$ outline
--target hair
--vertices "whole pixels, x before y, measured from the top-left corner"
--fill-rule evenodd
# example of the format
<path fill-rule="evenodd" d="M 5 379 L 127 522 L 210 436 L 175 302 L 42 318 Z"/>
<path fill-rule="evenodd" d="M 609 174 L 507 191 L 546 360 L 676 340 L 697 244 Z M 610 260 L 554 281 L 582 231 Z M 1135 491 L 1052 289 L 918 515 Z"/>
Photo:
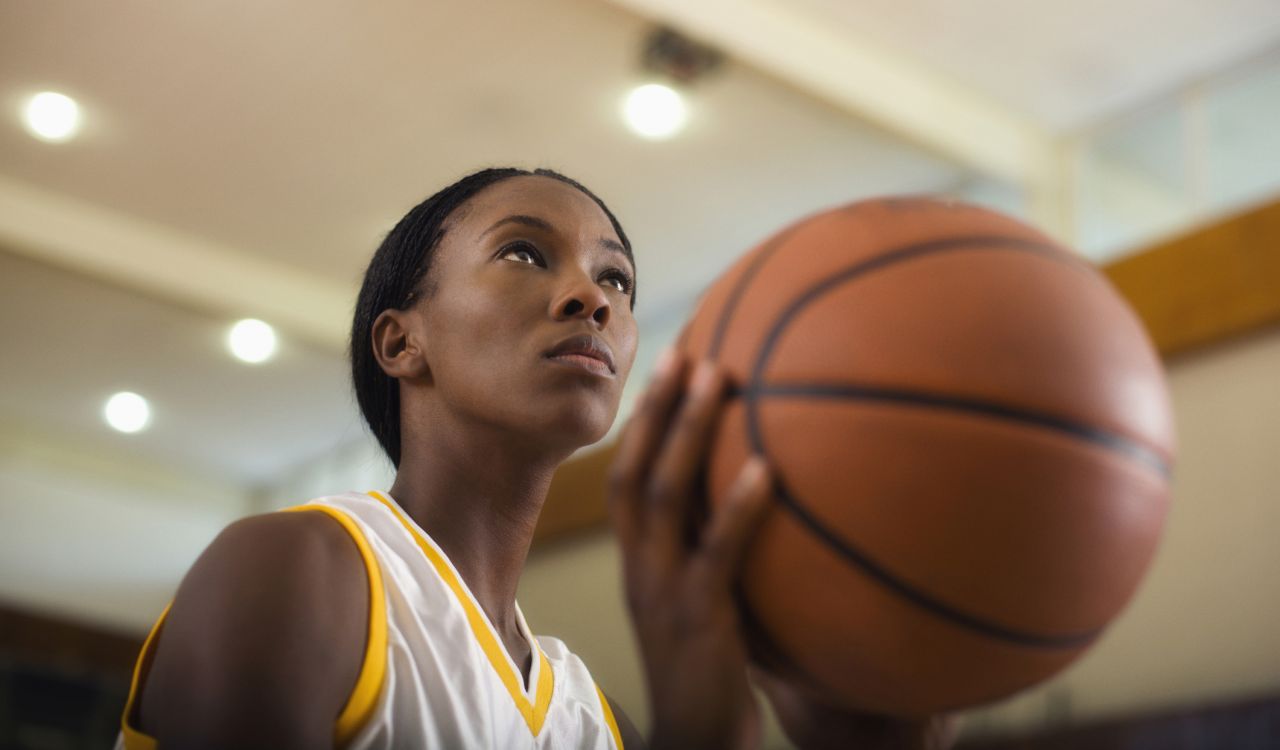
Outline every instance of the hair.
<path fill-rule="evenodd" d="M 568 184 L 592 199 L 607 216 L 634 268 L 634 259 L 630 242 L 617 219 L 603 201 L 579 182 L 550 169 L 489 168 L 467 175 L 421 202 L 407 213 L 385 237 L 375 252 L 365 273 L 355 307 L 350 342 L 350 358 L 355 395 L 365 421 L 394 466 L 399 467 L 401 455 L 399 382 L 385 373 L 373 355 L 372 325 L 382 311 L 407 309 L 418 298 L 429 299 L 434 289 L 430 272 L 436 249 L 447 231 L 446 222 L 452 214 L 485 188 L 514 177 L 525 176 L 543 176 Z M 636 293 L 633 286 L 630 305 L 634 309 Z"/>

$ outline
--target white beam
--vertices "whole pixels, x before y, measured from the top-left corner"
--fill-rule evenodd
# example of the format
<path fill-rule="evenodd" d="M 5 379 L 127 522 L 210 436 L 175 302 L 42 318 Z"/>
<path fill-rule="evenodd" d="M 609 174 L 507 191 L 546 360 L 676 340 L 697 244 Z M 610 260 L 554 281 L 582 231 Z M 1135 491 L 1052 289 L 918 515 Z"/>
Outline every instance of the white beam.
<path fill-rule="evenodd" d="M 0 177 L 0 244 L 5 250 L 202 310 L 239 317 L 255 316 L 328 351 L 343 351 L 356 289 L 296 268 L 95 206 Z"/>
<path fill-rule="evenodd" d="M 680 29 L 807 92 L 985 174 L 1035 189 L 1056 174 L 1056 152 L 1052 137 L 1028 120 L 904 57 L 876 47 L 781 0 L 611 0 L 634 12 Z"/>

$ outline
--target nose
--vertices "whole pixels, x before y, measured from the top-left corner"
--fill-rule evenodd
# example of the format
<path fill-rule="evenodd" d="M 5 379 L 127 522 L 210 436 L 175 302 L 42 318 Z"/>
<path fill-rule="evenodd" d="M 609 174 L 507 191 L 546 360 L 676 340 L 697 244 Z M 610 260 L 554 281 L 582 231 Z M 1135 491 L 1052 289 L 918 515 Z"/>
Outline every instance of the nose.
<path fill-rule="evenodd" d="M 598 327 L 602 328 L 608 323 L 611 313 L 611 306 L 604 289 L 584 274 L 575 274 L 573 281 L 565 286 L 553 302 L 552 315 L 556 320 L 589 319 L 595 322 Z"/>

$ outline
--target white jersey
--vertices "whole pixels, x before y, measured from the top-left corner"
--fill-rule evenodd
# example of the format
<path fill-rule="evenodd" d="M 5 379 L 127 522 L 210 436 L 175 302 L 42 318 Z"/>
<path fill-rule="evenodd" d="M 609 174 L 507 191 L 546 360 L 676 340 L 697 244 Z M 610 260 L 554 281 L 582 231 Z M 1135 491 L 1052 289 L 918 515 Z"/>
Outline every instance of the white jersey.
<path fill-rule="evenodd" d="M 357 683 L 335 725 L 335 745 L 356 750 L 392 748 L 576 748 L 604 750 L 623 748 L 614 716 L 582 661 L 555 638 L 533 637 L 517 604 L 517 622 L 534 655 L 527 684 L 484 613 L 452 564 L 427 533 L 382 492 L 344 494 L 319 498 L 289 511 L 323 511 L 342 524 L 359 547 L 369 575 L 371 605 L 365 658 Z M 165 620 L 163 614 L 142 649 L 125 713 L 118 749 L 154 748 L 155 742 L 133 726 L 135 703 L 150 660 L 154 640 Z"/>

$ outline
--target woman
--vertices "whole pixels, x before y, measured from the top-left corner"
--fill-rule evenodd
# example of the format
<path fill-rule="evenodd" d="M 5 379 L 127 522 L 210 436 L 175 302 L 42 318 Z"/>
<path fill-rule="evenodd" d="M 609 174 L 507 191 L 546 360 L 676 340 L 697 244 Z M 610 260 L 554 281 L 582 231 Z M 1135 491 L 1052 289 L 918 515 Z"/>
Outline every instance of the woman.
<path fill-rule="evenodd" d="M 606 435 L 637 349 L 634 262 L 628 237 L 606 206 L 583 186 L 555 172 L 493 169 L 468 176 L 414 207 L 383 241 L 366 273 L 353 324 L 351 362 L 361 412 L 398 471 L 390 492 L 330 496 L 281 513 L 242 519 L 226 529 L 197 560 L 142 651 L 120 744 L 127 747 L 439 747 L 636 747 L 642 742 L 623 714 L 598 691 L 584 665 L 556 639 L 531 637 L 515 600 L 516 587 L 552 474 L 573 451 Z M 610 482 L 610 504 L 625 555 L 628 592 L 649 678 L 655 748 L 750 745 L 757 723 L 729 589 L 739 556 L 768 503 L 768 473 L 758 461 L 747 467 L 730 508 L 714 517 L 696 545 L 684 544 L 696 473 L 720 399 L 723 375 L 702 365 L 686 387 L 688 365 L 670 353 L 622 443 Z M 788 730 L 815 747 L 857 724 L 818 709 L 813 701 L 770 682 Z M 920 727 L 875 720 L 876 731 L 888 726 L 922 739 Z"/>

